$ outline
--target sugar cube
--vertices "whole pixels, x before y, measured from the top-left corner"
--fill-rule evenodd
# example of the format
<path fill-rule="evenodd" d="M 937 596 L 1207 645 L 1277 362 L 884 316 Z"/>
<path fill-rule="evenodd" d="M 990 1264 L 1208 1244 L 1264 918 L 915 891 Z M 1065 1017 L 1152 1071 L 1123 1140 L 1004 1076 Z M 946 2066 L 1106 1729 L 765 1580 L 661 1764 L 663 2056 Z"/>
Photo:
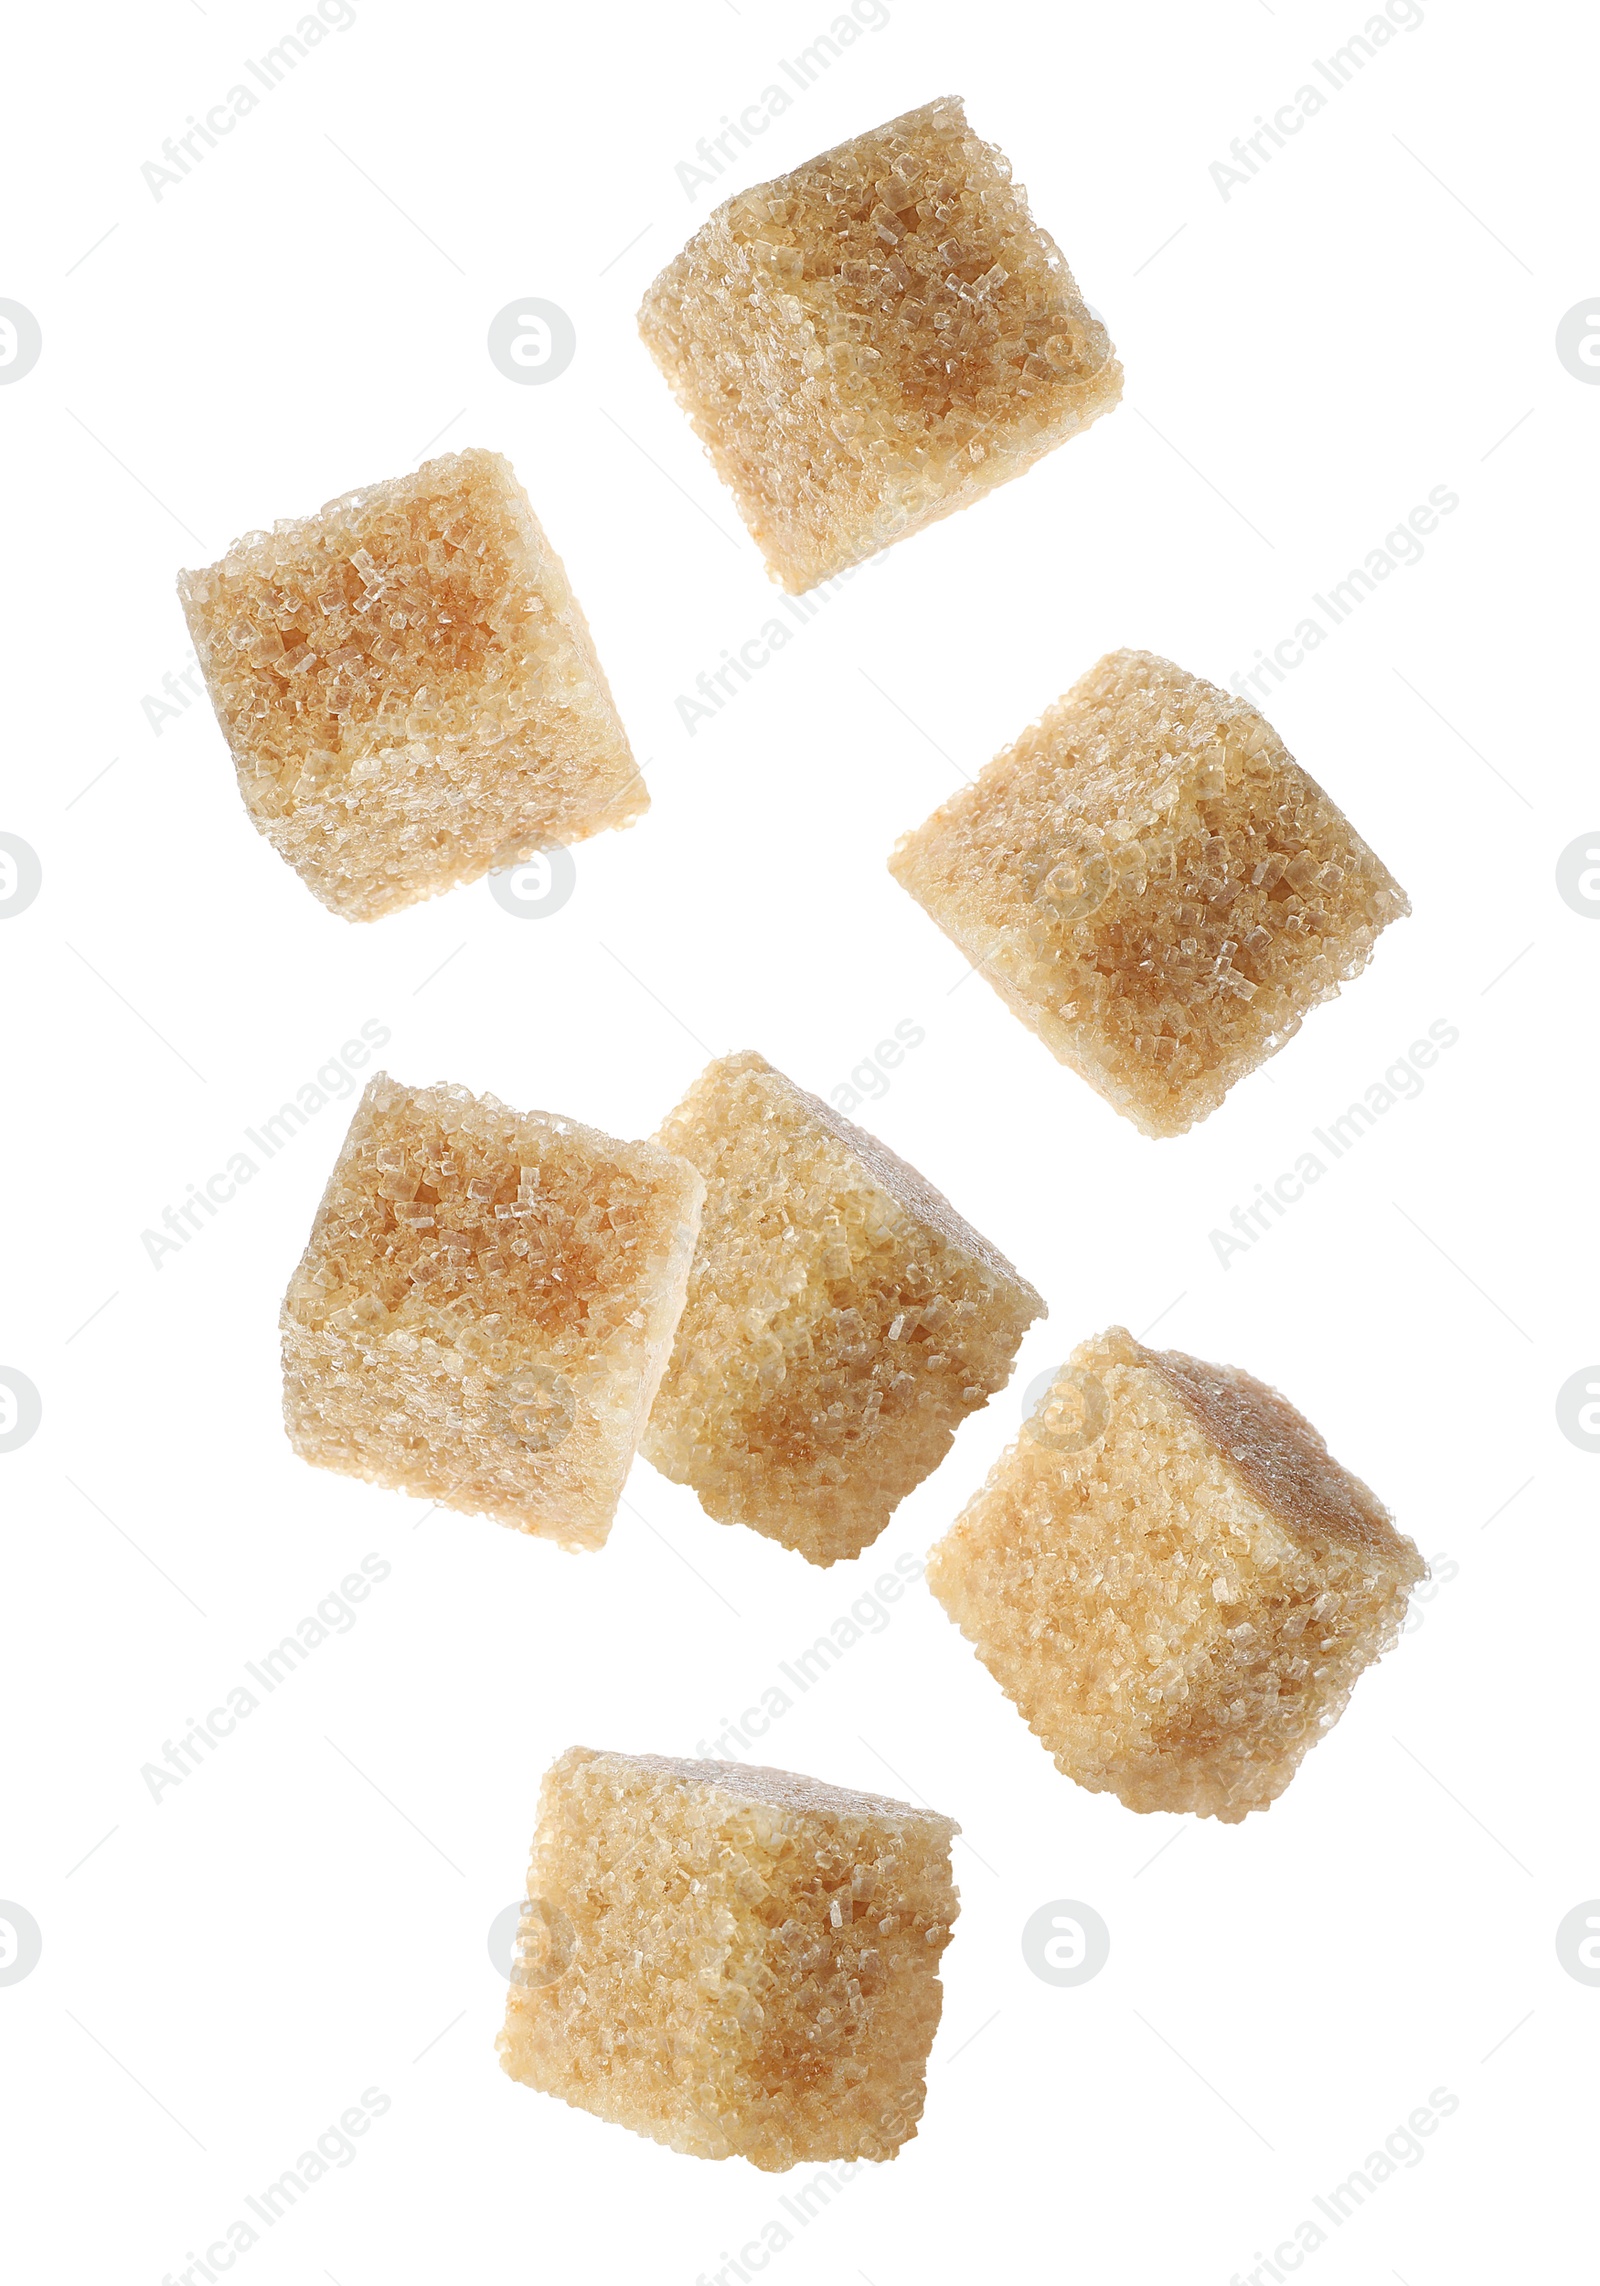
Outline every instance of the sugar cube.
<path fill-rule="evenodd" d="M 473 449 L 423 463 L 414 473 L 343 495 L 313 515 L 244 536 L 216 565 L 180 575 L 179 589 L 197 656 L 252 821 L 324 904 L 349 920 L 368 920 L 639 816 L 649 803 L 580 606 L 510 464 L 498 454 Z"/>
<path fill-rule="evenodd" d="M 1411 907 L 1393 876 L 1252 705 L 1147 652 L 1119 651 L 1103 659 L 968 785 L 897 845 L 889 869 L 1031 1030 L 1147 1136 L 1174 1137 L 1216 1109 L 1231 1086 L 1294 1036 L 1307 1012 L 1363 969 L 1382 930 Z"/>
<path fill-rule="evenodd" d="M 669 1478 L 691 1485 L 712 1518 L 747 1525 L 822 1566 L 857 1556 L 881 1532 L 897 1504 L 941 1462 L 962 1419 L 1007 1382 L 1026 1326 L 1045 1309 L 1039 1294 L 913 1167 L 750 1051 L 712 1063 L 658 1132 L 657 1143 L 699 1168 L 708 1185 L 701 1235 L 674 1349 L 641 1450 Z"/>
<path fill-rule="evenodd" d="M 1240 1370 L 1146 1348 L 1116 1327 L 1081 1345 L 929 1561 L 928 1584 L 1063 1772 L 1091 1791 L 1111 1791 L 1133 1811 L 1185 1811 L 1233 1823 L 1273 1803 L 1308 1750 L 1337 1720 L 1361 1671 L 1394 1644 L 1424 1562 L 1369 1488 L 1333 1459 L 1316 1430 L 1279 1394 Z"/>
<path fill-rule="evenodd" d="M 407 1087 L 379 1073 L 364 1091 L 282 1310 L 285 1427 L 305 1460 L 587 1550 L 604 1545 L 682 1308 L 704 1186 L 694 1168 L 647 1143 L 621 1142 L 567 1117 L 514 1110 L 456 1086 Z"/>
<path fill-rule="evenodd" d="M 938 1964 L 959 1907 L 949 1864 L 955 1822 L 939 1813 L 775 1769 L 571 1748 L 546 1773 L 499 2056 L 511 2078 L 679 2151 L 712 2160 L 739 2156 L 770 2172 L 809 2162 L 891 2158 L 916 2131 L 942 1995 Z"/>
<path fill-rule="evenodd" d="M 1003 153 L 971 133 L 957 97 L 917 108 L 723 204 L 649 288 L 639 328 L 765 557 L 771 574 L 797 594 L 980 497 L 1116 405 L 1122 378 L 1104 327 L 1083 301 L 1059 250 L 1037 223 Z"/>

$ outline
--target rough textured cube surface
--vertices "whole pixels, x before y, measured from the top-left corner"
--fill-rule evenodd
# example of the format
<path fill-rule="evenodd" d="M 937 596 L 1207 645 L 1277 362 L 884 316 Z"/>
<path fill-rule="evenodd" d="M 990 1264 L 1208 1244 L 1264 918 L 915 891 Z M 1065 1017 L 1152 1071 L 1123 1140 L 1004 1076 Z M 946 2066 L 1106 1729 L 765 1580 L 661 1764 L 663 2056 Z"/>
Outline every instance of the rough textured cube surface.
<path fill-rule="evenodd" d="M 415 473 L 344 495 L 313 516 L 245 536 L 215 566 L 181 575 L 179 587 L 193 642 L 253 822 L 323 903 L 350 920 L 368 920 L 559 844 L 632 821 L 648 802 L 580 607 L 508 461 L 475 449 L 424 463 Z"/>
<path fill-rule="evenodd" d="M 694 1169 L 646 1143 L 619 1142 L 575 1121 L 540 1112 L 522 1114 L 456 1086 L 408 1088 L 380 1073 L 365 1090 L 282 1309 L 286 1429 L 304 1459 L 584 1549 L 603 1545 L 677 1326 L 704 1187 Z"/>
<path fill-rule="evenodd" d="M 916 109 L 722 205 L 654 283 L 641 310 L 640 329 L 778 580 L 797 593 L 979 497 L 1114 407 L 1122 379 L 1104 328 L 1089 312 L 1055 243 L 1035 224 L 1003 154 L 971 133 L 957 98 Z"/>
<path fill-rule="evenodd" d="M 663 1474 L 692 1486 L 714 1519 L 748 1525 L 823 1565 L 857 1555 L 881 1532 L 895 1506 L 944 1459 L 960 1421 L 1007 1381 L 1026 1326 L 1045 1309 L 1037 1292 L 911 1166 L 750 1051 L 712 1064 L 660 1130 L 656 1141 L 696 1166 L 708 1183 L 702 1230 L 679 1332 L 642 1449 Z"/>
<path fill-rule="evenodd" d="M 1231 1086 L 1294 1036 L 1307 1012 L 1364 968 L 1381 929 L 1411 908 L 1391 874 L 1253 706 L 1152 654 L 1112 653 L 893 852 L 891 871 L 1049 1049 L 1149 1136 L 1175 1136 L 1215 1109 Z"/>
<path fill-rule="evenodd" d="M 1233 1822 L 1275 1800 L 1308 1750 L 1337 1719 L 1360 1672 L 1394 1643 L 1423 1562 L 1371 1491 L 1331 1458 L 1320 1436 L 1282 1396 L 1237 1369 L 1144 1348 L 1119 1328 L 1079 1347 L 1012 1447 L 929 1560 L 928 1583 L 1065 1774 L 1140 1811 L 1188 1811 Z"/>
<path fill-rule="evenodd" d="M 547 1772 L 499 2056 L 512 2078 L 680 2151 L 709 2159 L 740 2156 L 769 2171 L 817 2161 L 890 2158 L 916 2130 L 942 1997 L 938 1963 L 958 1907 L 949 1861 L 954 1821 L 935 1812 L 776 1770 L 574 1748 Z"/>

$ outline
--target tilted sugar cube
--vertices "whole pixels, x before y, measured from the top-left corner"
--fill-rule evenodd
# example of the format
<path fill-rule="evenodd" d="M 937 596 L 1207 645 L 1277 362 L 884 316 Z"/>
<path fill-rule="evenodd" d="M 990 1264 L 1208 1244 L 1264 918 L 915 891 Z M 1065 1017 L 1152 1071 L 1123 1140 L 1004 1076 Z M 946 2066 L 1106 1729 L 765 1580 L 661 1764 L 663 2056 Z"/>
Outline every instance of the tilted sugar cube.
<path fill-rule="evenodd" d="M 1081 1345 L 928 1563 L 928 1584 L 1065 1775 L 1138 1811 L 1187 1811 L 1233 1823 L 1272 1804 L 1309 1750 L 1338 1719 L 1361 1672 L 1395 1642 L 1424 1562 L 1368 1487 L 1333 1460 L 1320 1436 L 1286 1399 L 1240 1370 L 1146 1348 L 1116 1327 Z"/>
<path fill-rule="evenodd" d="M 915 109 L 723 204 L 651 286 L 640 313 L 641 332 L 780 584 L 798 593 L 978 498 L 1108 412 L 1120 398 L 1121 374 L 1102 323 L 1088 310 L 1055 243 L 1037 224 L 1002 152 L 972 134 L 953 96 Z"/>
<path fill-rule="evenodd" d="M 1230 1087 L 1294 1036 L 1307 1012 L 1365 967 L 1381 930 L 1411 907 L 1393 876 L 1252 705 L 1147 652 L 1119 651 L 1103 659 L 970 784 L 897 845 L 889 869 L 1051 1052 L 1150 1137 L 1176 1136 L 1218 1107 Z"/>
<path fill-rule="evenodd" d="M 739 2156 L 770 2172 L 809 2162 L 890 2158 L 917 2129 L 942 1996 L 938 1965 L 959 1906 L 949 1864 L 955 1822 L 935 1812 L 774 1769 L 571 1748 L 546 1773 L 499 2056 L 511 2078 L 686 2154 L 715 2159 Z"/>
<path fill-rule="evenodd" d="M 668 1477 L 692 1486 L 711 1517 L 749 1526 L 822 1565 L 857 1556 L 883 1529 L 897 1503 L 941 1463 L 963 1418 L 1007 1382 L 1025 1329 L 1045 1308 L 1034 1288 L 924 1178 L 879 1142 L 749 1051 L 712 1063 L 658 1132 L 657 1143 L 700 1169 L 708 1190 L 683 1319 L 641 1450 Z"/>
<path fill-rule="evenodd" d="M 332 1173 L 282 1310 L 285 1423 L 293 1446 L 305 1460 L 587 1550 L 603 1546 L 678 1323 L 704 1188 L 694 1168 L 647 1143 L 620 1142 L 576 1121 L 541 1112 L 521 1113 L 456 1086 L 407 1087 L 379 1073 L 366 1089 Z"/>
<path fill-rule="evenodd" d="M 327 907 L 351 920 L 368 920 L 528 858 L 535 850 L 632 822 L 649 804 L 581 609 L 509 463 L 496 453 L 470 449 L 328 502 L 317 514 L 245 536 L 216 565 L 181 575 L 178 587 L 199 661 L 252 821 Z"/>

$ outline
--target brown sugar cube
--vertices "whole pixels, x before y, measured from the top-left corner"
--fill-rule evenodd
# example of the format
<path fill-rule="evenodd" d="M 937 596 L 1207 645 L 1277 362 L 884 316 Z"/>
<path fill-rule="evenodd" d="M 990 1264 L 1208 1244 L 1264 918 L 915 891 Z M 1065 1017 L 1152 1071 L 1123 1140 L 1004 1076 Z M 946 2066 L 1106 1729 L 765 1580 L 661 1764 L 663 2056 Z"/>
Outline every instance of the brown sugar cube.
<path fill-rule="evenodd" d="M 498 454 L 470 449 L 328 502 L 317 514 L 245 536 L 214 566 L 180 575 L 179 591 L 200 665 L 252 821 L 325 905 L 349 920 L 368 920 L 528 858 L 536 849 L 632 822 L 649 804 L 581 609 L 509 463 Z"/>
<path fill-rule="evenodd" d="M 456 1086 L 407 1087 L 379 1073 L 367 1087 L 332 1173 L 282 1310 L 285 1425 L 303 1459 L 583 1550 L 603 1546 L 674 1334 L 697 1231 L 703 1184 L 694 1169 L 647 1143 L 621 1142 L 571 1119 L 514 1110 Z"/>
<path fill-rule="evenodd" d="M 1147 1349 L 1118 1327 L 1082 1345 L 928 1562 L 927 1583 L 1065 1774 L 1092 1791 L 1113 1791 L 1130 1810 L 1191 1812 L 1233 1823 L 1270 1805 L 1343 1710 L 1358 1675 L 1395 1642 L 1424 1563 L 1372 1492 L 1333 1459 L 1316 1430 L 1279 1394 L 1238 1369 Z"/>
<path fill-rule="evenodd" d="M 640 330 L 779 583 L 797 594 L 976 499 L 1083 429 L 1118 403 L 1122 376 L 1104 328 L 1086 306 L 1054 241 L 1035 223 L 1004 154 L 972 133 L 954 96 L 911 111 L 723 204 L 651 286 L 640 312 Z"/>
<path fill-rule="evenodd" d="M 1177 1136 L 1218 1107 L 1230 1087 L 1293 1037 L 1307 1012 L 1364 968 L 1382 928 L 1411 908 L 1391 874 L 1252 705 L 1147 652 L 1119 651 L 1103 659 L 969 785 L 896 846 L 889 869 L 1047 1047 L 1149 1137 Z"/>
<path fill-rule="evenodd" d="M 770 2172 L 809 2162 L 891 2158 L 916 2131 L 942 1998 L 938 1964 L 959 1906 L 949 1863 L 955 1822 L 939 1813 L 775 1769 L 572 1748 L 546 1773 L 499 2055 L 511 2078 L 686 2154 L 715 2160 L 739 2156 Z"/>
<path fill-rule="evenodd" d="M 1026 1326 L 1045 1309 L 1039 1294 L 914 1168 L 750 1051 L 712 1063 L 658 1132 L 657 1143 L 696 1166 L 708 1184 L 702 1229 L 677 1338 L 641 1450 L 668 1478 L 691 1485 L 713 1519 L 749 1526 L 823 1566 L 857 1555 L 880 1534 L 896 1505 L 943 1460 L 961 1420 L 1007 1382 Z"/>

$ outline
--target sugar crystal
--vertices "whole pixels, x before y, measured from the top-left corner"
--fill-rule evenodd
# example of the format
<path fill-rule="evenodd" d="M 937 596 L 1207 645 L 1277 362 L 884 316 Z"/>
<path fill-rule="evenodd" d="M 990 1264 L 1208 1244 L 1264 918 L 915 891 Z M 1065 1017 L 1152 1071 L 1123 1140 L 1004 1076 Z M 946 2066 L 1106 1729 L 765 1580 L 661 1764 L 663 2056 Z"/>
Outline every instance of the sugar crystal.
<path fill-rule="evenodd" d="M 316 515 L 240 539 L 216 565 L 180 576 L 179 590 L 201 667 L 252 821 L 326 906 L 351 920 L 368 920 L 525 859 L 538 849 L 632 822 L 649 804 L 580 607 L 508 461 L 474 449 L 425 463 L 413 473 L 327 503 Z"/>
<path fill-rule="evenodd" d="M 913 110 L 718 208 L 647 292 L 639 327 L 780 584 L 799 593 L 1014 477 L 1118 402 L 1122 377 L 1104 328 L 1085 305 L 1051 238 L 1037 225 L 1002 153 L 970 134 L 958 98 Z"/>
<path fill-rule="evenodd" d="M 891 2158 L 917 2128 L 942 1995 L 938 1964 L 958 1908 L 949 1862 L 955 1823 L 936 1812 L 769 1768 L 572 1748 L 546 1773 L 499 2056 L 510 2077 L 682 2152 L 713 2159 L 741 2156 L 768 2172 L 821 2161 Z"/>
<path fill-rule="evenodd" d="M 306 1460 L 584 1549 L 604 1545 L 680 1314 L 704 1186 L 694 1168 L 658 1149 L 450 1087 L 409 1088 L 380 1073 L 367 1087 L 332 1173 L 282 1311 L 285 1421 L 292 1444 Z M 540 1175 L 539 1203 L 516 1225 L 500 1220 L 530 1160 Z M 526 1234 L 508 1246 L 508 1226 Z"/>
<path fill-rule="evenodd" d="M 1251 705 L 1149 653 L 1109 654 L 962 790 L 896 846 L 889 869 L 1031 1030 L 1148 1136 L 1176 1136 L 1218 1107 L 1230 1087 L 1290 1040 L 1310 1010 L 1365 967 L 1382 927 L 1411 908 L 1386 867 Z"/>
<path fill-rule="evenodd" d="M 697 1167 L 708 1183 L 702 1230 L 677 1339 L 642 1449 L 654 1467 L 694 1488 L 707 1512 L 721 1522 L 746 1524 L 823 1565 L 858 1555 L 882 1530 L 896 1505 L 941 1462 L 962 1419 L 1008 1380 L 1026 1326 L 1045 1309 L 1037 1292 L 914 1168 L 750 1051 L 712 1063 L 659 1131 L 656 1142 Z"/>
<path fill-rule="evenodd" d="M 928 1562 L 927 1583 L 1065 1774 L 1140 1811 L 1187 1811 L 1233 1823 L 1271 1803 L 1343 1710 L 1358 1675 L 1397 1640 L 1411 1588 L 1426 1574 L 1421 1558 L 1368 1487 L 1335 1462 L 1316 1430 L 1279 1394 L 1240 1370 L 1146 1348 L 1119 1327 L 1081 1345 Z"/>

